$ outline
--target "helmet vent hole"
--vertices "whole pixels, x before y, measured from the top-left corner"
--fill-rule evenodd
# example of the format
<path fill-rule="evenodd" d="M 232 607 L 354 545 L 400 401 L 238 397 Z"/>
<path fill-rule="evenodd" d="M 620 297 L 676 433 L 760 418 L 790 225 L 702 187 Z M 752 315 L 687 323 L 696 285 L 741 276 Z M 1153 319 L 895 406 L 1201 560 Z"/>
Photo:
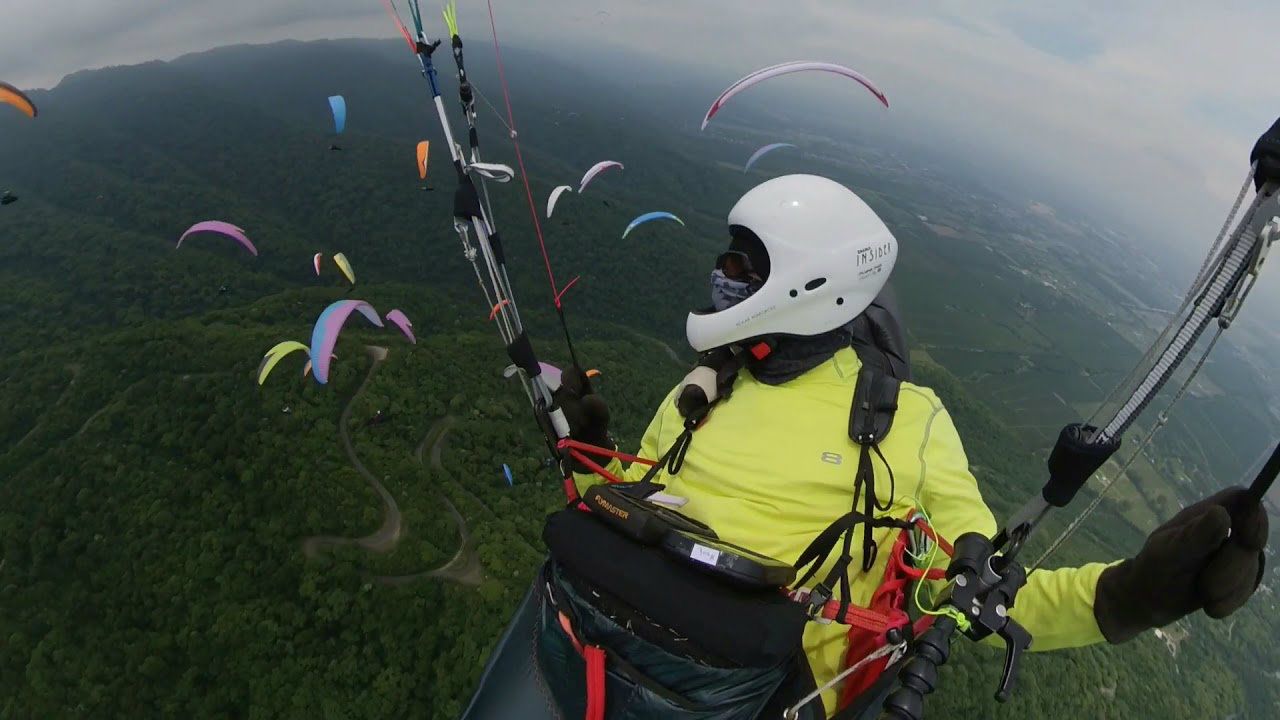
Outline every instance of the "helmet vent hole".
<path fill-rule="evenodd" d="M 843 305 L 844 301 L 845 300 L 841 297 L 836 298 L 836 304 L 839 305 Z"/>
<path fill-rule="evenodd" d="M 811 280 L 804 285 L 805 292 L 810 292 L 820 287 L 826 283 L 828 279 L 822 277 Z"/>
<path fill-rule="evenodd" d="M 794 289 L 793 289 L 789 291 L 790 297 L 794 298 L 798 296 L 798 291 Z"/>

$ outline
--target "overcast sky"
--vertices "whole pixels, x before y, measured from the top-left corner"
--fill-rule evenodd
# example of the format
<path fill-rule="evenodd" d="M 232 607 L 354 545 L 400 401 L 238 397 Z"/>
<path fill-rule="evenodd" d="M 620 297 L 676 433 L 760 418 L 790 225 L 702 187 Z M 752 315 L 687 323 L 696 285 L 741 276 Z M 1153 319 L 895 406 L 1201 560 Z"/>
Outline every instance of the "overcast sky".
<path fill-rule="evenodd" d="M 586 62 L 595 54 L 615 51 L 652 52 L 723 75 L 727 83 L 757 66 L 790 59 L 821 59 L 851 64 L 876 80 L 892 100 L 892 122 L 932 131 L 923 141 L 964 149 L 1047 175 L 1113 211 L 1166 231 L 1181 248 L 1208 242 L 1242 179 L 1247 151 L 1260 131 L 1280 114 L 1279 5 L 1275 0 L 1130 0 L 1126 2 L 978 0 L 899 3 L 814 0 L 751 3 L 740 0 L 493 0 L 504 43 L 538 47 Z M 98 0 L 70 3 L 47 0 L 0 0 L 0 77 L 23 86 L 51 87 L 65 74 L 83 68 L 167 58 L 228 43 L 328 37 L 393 37 L 394 31 L 378 0 Z M 460 0 L 464 35 L 487 42 L 488 19 L 484 0 Z M 438 0 L 423 3 L 427 20 L 439 29 Z"/>

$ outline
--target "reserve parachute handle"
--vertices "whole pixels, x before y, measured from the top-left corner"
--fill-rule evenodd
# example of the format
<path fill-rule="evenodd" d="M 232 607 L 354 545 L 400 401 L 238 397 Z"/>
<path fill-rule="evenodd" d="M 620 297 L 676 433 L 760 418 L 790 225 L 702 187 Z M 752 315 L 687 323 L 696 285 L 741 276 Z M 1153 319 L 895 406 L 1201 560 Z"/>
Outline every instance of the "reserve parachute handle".
<path fill-rule="evenodd" d="M 914 640 L 909 658 L 899 669 L 896 685 L 883 704 L 881 717 L 896 720 L 922 720 L 926 696 L 939 686 L 939 668 L 948 661 L 951 643 L 957 633 L 976 641 L 995 634 L 1005 642 L 1004 670 L 994 699 L 1003 702 L 1012 695 L 1022 654 L 1030 648 L 1033 637 L 1008 614 L 1029 572 L 1039 566 L 1077 529 L 1167 421 L 1171 409 L 1186 392 L 1224 331 L 1231 325 L 1254 285 L 1271 244 L 1280 236 L 1280 118 L 1258 139 L 1250 155 L 1250 170 L 1226 220 L 1177 311 L 1127 379 L 1107 399 L 1089 422 L 1065 426 L 1048 458 L 1049 477 L 1041 491 L 1013 514 L 1005 526 L 990 539 L 971 533 L 956 539 L 955 553 L 947 571 L 948 583 L 936 602 L 937 622 Z M 1190 371 L 1116 474 L 1102 485 L 1097 496 L 1027 570 L 1016 559 L 1035 528 L 1051 509 L 1068 505 L 1083 485 L 1120 449 L 1122 435 L 1165 387 L 1212 325 L 1214 330 Z M 1260 503 L 1280 471 L 1279 444 L 1248 488 L 1248 498 Z M 1240 209 L 1251 185 L 1257 193 L 1241 215 Z"/>

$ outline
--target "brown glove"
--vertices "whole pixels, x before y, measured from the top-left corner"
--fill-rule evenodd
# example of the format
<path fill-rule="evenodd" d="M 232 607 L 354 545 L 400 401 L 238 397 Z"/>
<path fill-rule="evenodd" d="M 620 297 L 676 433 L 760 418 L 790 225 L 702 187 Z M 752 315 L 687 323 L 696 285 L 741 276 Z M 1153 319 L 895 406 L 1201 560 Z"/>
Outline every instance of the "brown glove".
<path fill-rule="evenodd" d="M 1105 638 L 1112 643 L 1122 643 L 1151 628 L 1162 627 L 1200 609 L 1215 619 L 1226 617 L 1243 605 L 1260 585 L 1264 570 L 1264 548 L 1268 535 L 1268 520 L 1264 508 L 1248 497 L 1244 487 L 1226 489 L 1185 508 L 1151 534 L 1137 556 L 1105 570 L 1098 581 L 1093 613 Z"/>
<path fill-rule="evenodd" d="M 560 387 L 553 392 L 553 399 L 562 409 L 569 424 L 571 437 L 581 442 L 612 450 L 616 449 L 616 444 L 609 434 L 610 411 L 603 397 L 593 391 L 584 371 L 575 365 L 563 371 Z M 572 467 L 573 472 L 590 473 L 590 469 L 574 460 Z M 594 461 L 600 459 L 593 456 Z"/>

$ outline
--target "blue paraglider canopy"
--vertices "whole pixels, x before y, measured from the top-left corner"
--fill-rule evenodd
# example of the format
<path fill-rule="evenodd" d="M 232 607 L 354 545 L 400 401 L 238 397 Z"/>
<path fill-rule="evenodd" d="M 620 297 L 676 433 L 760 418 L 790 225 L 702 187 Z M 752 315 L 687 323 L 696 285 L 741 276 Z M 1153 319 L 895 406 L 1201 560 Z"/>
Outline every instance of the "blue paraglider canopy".
<path fill-rule="evenodd" d="M 633 220 L 626 228 L 622 236 L 625 239 L 630 232 L 638 226 L 658 219 L 664 219 L 673 221 L 683 226 L 684 222 L 680 218 L 669 212 L 661 211 L 655 211 L 642 214 Z"/>
<path fill-rule="evenodd" d="M 513 486 L 514 481 L 512 472 L 509 466 L 505 462 L 502 466 L 508 486 Z"/>
<path fill-rule="evenodd" d="M 328 100 L 332 111 L 335 129 L 335 133 L 340 134 L 344 131 L 347 111 L 346 102 L 343 96 L 339 95 L 329 96 Z"/>

